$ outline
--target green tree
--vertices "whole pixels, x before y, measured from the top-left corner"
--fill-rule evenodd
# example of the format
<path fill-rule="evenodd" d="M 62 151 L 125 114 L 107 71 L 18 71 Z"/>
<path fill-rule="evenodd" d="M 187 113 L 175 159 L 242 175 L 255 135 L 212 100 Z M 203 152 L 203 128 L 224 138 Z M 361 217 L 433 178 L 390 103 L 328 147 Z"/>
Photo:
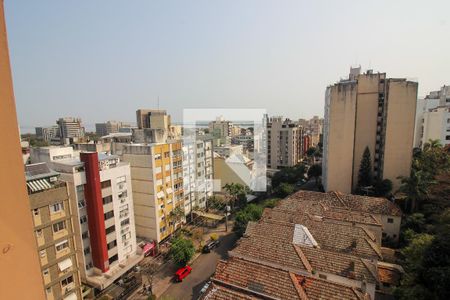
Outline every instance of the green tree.
<path fill-rule="evenodd" d="M 317 187 L 318 185 L 318 180 L 319 178 L 322 174 L 322 166 L 319 164 L 314 164 L 309 168 L 307 173 L 309 178 L 315 178 L 315 183 Z"/>
<path fill-rule="evenodd" d="M 373 183 L 372 165 L 371 160 L 371 156 L 370 151 L 368 147 L 366 147 L 363 154 L 360 165 L 358 176 L 357 188 L 356 189 L 358 193 L 361 193 L 361 189 L 365 187 L 371 186 Z"/>
<path fill-rule="evenodd" d="M 228 184 L 227 182 L 223 188 L 228 194 L 230 198 L 230 205 L 231 209 L 233 209 L 239 199 L 242 199 L 242 195 L 246 195 L 249 191 L 248 187 L 243 186 L 242 184 L 236 183 L 232 183 Z"/>
<path fill-rule="evenodd" d="M 404 257 L 404 266 L 406 274 L 403 277 L 400 287 L 396 289 L 395 293 L 398 298 L 403 299 L 431 299 L 428 289 L 421 284 L 421 279 L 417 276 L 423 267 L 423 260 L 427 249 L 432 243 L 434 236 L 427 234 L 412 234 L 408 246 L 403 249 L 401 253 Z"/>
<path fill-rule="evenodd" d="M 176 237 L 176 238 L 172 240 L 172 243 L 169 251 L 169 255 L 172 260 L 178 265 L 181 266 L 185 266 L 187 263 L 193 256 L 195 252 L 195 249 L 192 241 L 181 237 Z"/>
<path fill-rule="evenodd" d="M 374 195 L 378 197 L 386 197 L 390 195 L 392 191 L 393 185 L 391 180 L 387 179 L 381 180 L 377 179 L 374 184 Z"/>
<path fill-rule="evenodd" d="M 316 154 L 317 149 L 315 147 L 311 147 L 307 149 L 306 153 L 308 157 L 310 157 L 314 156 L 315 152 Z"/>
<path fill-rule="evenodd" d="M 420 203 L 427 197 L 429 190 L 429 186 L 434 183 L 434 182 L 426 172 L 412 168 L 411 172 L 410 177 L 400 177 L 401 181 L 401 185 L 399 191 L 404 193 L 407 197 L 407 210 L 411 212 L 415 211 Z"/>
<path fill-rule="evenodd" d="M 170 212 L 169 217 L 169 218 L 172 223 L 173 228 L 173 232 L 175 232 L 175 227 L 177 223 L 180 223 L 185 215 L 183 209 L 179 206 L 178 206 Z"/>
<path fill-rule="evenodd" d="M 233 230 L 238 236 L 242 236 L 246 229 L 247 225 L 249 221 L 256 221 L 260 219 L 262 215 L 264 209 L 260 206 L 255 204 L 248 204 L 244 209 L 237 212 L 234 225 Z"/>
<path fill-rule="evenodd" d="M 282 183 L 276 188 L 275 189 L 275 194 L 279 197 L 283 198 L 286 197 L 291 194 L 294 193 L 294 188 L 291 184 L 287 183 Z"/>

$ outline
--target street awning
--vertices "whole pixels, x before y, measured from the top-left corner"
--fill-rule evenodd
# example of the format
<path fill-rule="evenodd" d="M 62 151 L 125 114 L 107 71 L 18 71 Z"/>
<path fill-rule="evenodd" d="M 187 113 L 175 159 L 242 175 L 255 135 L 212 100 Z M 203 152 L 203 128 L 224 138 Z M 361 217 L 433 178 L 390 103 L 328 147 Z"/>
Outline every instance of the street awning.
<path fill-rule="evenodd" d="M 71 258 L 68 258 L 58 263 L 58 266 L 61 272 L 71 267 L 72 266 L 72 262 Z"/>

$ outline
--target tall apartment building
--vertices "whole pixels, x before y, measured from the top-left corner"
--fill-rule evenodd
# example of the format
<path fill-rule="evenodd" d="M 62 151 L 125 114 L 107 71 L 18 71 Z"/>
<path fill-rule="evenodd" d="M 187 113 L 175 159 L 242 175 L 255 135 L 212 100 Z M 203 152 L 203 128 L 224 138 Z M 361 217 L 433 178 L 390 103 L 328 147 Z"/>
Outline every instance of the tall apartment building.
<path fill-rule="evenodd" d="M 304 136 L 308 136 L 310 145 L 308 146 L 312 147 L 316 147 L 320 141 L 323 130 L 324 119 L 317 116 L 314 116 L 314 117 L 308 120 L 304 119 L 299 119 L 298 124 L 303 128 Z"/>
<path fill-rule="evenodd" d="M 84 127 L 82 127 L 82 122 L 80 118 L 66 117 L 62 118 L 59 118 L 56 122 L 59 128 L 59 135 L 62 141 L 66 141 L 66 139 L 77 138 L 85 137 L 84 136 Z"/>
<path fill-rule="evenodd" d="M 67 182 L 72 200 L 72 211 L 74 215 L 74 229 L 76 240 L 79 267 L 82 282 L 94 287 L 97 292 L 106 288 L 136 265 L 142 258 L 142 250 L 137 246 L 134 216 L 133 197 L 131 184 L 130 167 L 128 163 L 121 162 L 118 156 L 101 154 L 94 152 L 81 152 L 79 158 L 75 158 L 50 162 L 52 168 L 61 174 L 61 179 Z"/>
<path fill-rule="evenodd" d="M 267 154 L 267 168 L 277 169 L 294 166 L 300 162 L 302 157 L 303 130 L 302 127 L 288 119 L 283 120 L 283 117 L 272 117 L 267 122 L 267 137 L 268 141 Z"/>
<path fill-rule="evenodd" d="M 59 180 L 59 174 L 49 169 L 46 163 L 40 163 L 26 166 L 26 179 L 32 218 L 34 226 L 34 232 L 40 260 L 42 279 L 44 286 L 47 299 L 58 299 L 71 300 L 82 299 L 80 277 L 77 260 L 70 200 L 66 183 Z"/>
<path fill-rule="evenodd" d="M 184 214 L 183 171 L 182 158 L 183 156 L 181 142 L 175 141 L 173 142 L 146 144 L 124 144 L 122 150 L 122 160 L 129 163 L 131 167 L 131 175 L 133 191 L 134 207 L 136 230 L 137 236 L 154 240 L 158 243 L 170 236 L 183 220 Z"/>
<path fill-rule="evenodd" d="M 208 125 L 210 134 L 212 134 L 215 140 L 216 145 L 220 146 L 221 145 L 226 145 L 230 144 L 231 138 L 233 135 L 234 130 L 232 129 L 235 128 L 232 122 L 230 121 L 226 121 L 223 117 L 219 117 L 214 121 L 210 122 Z"/>
<path fill-rule="evenodd" d="M 96 131 L 96 135 L 101 137 L 104 136 L 108 135 L 112 133 L 116 133 L 121 132 L 121 128 L 130 129 L 130 130 L 124 130 L 128 132 L 132 131 L 131 130 L 131 125 L 130 124 L 119 121 L 106 121 L 108 122 L 100 123 L 96 123 L 95 125 Z"/>
<path fill-rule="evenodd" d="M 183 152 L 183 178 L 184 200 L 184 210 L 186 216 L 191 216 L 192 211 L 198 208 L 205 208 L 209 197 L 213 196 L 213 175 L 214 171 L 213 166 L 213 145 L 212 138 L 203 138 L 197 137 L 196 141 L 188 141 L 184 140 L 182 148 Z"/>
<path fill-rule="evenodd" d="M 56 126 L 44 127 L 36 127 L 35 129 L 36 137 L 48 142 L 52 141 L 53 140 L 59 139 L 59 127 L 55 125 Z"/>
<path fill-rule="evenodd" d="M 450 86 L 444 86 L 438 91 L 430 92 L 425 98 L 419 99 L 417 104 L 416 121 L 415 136 L 414 147 L 421 147 L 430 140 L 440 140 L 443 145 L 450 145 Z"/>
<path fill-rule="evenodd" d="M 166 110 L 152 109 L 138 109 L 136 112 L 136 119 L 138 128 L 141 129 L 147 128 L 167 130 L 171 122 L 170 115 L 167 114 Z"/>
<path fill-rule="evenodd" d="M 410 172 L 414 134 L 414 127 L 418 84 L 404 79 L 387 78 L 385 73 L 374 73 L 370 70 L 363 74 L 360 73 L 360 68 L 351 68 L 349 79 L 341 81 L 327 88 L 325 103 L 324 146 L 322 168 L 322 181 L 326 191 L 334 190 L 346 193 L 352 192 L 357 184 L 360 165 L 364 150 L 367 146 L 371 154 L 374 178 L 388 179 L 393 182 L 393 191 L 397 190 L 400 183 L 399 176 L 409 176 Z"/>
<path fill-rule="evenodd" d="M 2 251 L 0 262 L 0 299 L 45 299 L 40 270 L 40 265 L 33 233 L 33 227 L 25 184 L 25 179 L 23 171 L 23 161 L 21 155 L 20 139 L 15 104 L 12 77 L 9 56 L 3 1 L 0 1 L 0 99 L 1 106 L 0 113 L 0 131 L 7 134 L 2 134 L 2 146 L 0 152 L 0 186 L 2 193 L 2 208 L 0 212 L 1 225 L 0 229 L 1 239 L 0 243 Z"/>

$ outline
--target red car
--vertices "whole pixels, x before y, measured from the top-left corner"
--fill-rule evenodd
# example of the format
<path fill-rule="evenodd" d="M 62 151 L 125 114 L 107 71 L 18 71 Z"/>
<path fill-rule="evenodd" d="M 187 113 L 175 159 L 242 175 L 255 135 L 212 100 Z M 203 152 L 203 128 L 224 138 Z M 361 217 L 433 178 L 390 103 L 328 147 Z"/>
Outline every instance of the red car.
<path fill-rule="evenodd" d="M 186 266 L 181 268 L 176 271 L 175 276 L 176 281 L 181 282 L 184 278 L 188 276 L 192 270 L 193 269 L 189 266 Z"/>

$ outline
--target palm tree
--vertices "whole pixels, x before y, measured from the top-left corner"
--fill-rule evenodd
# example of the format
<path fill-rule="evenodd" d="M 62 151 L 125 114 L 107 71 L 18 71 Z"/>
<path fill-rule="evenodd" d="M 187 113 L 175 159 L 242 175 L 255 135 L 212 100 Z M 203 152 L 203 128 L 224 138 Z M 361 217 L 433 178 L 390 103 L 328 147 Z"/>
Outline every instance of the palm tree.
<path fill-rule="evenodd" d="M 414 212 L 418 206 L 421 201 L 425 200 L 428 195 L 428 190 L 430 185 L 434 183 L 434 182 L 425 172 L 421 170 L 417 170 L 412 168 L 410 177 L 400 177 L 401 181 L 401 185 L 398 191 L 405 193 L 410 204 L 410 212 Z"/>
<path fill-rule="evenodd" d="M 177 206 L 176 208 L 171 211 L 169 215 L 170 217 L 171 223 L 172 221 L 173 231 L 171 232 L 175 232 L 175 224 L 180 222 L 184 216 L 185 215 L 183 210 L 179 207 L 181 206 Z"/>
<path fill-rule="evenodd" d="M 242 185 L 238 183 L 232 183 L 228 184 L 228 183 L 223 187 L 225 191 L 226 190 L 230 197 L 230 207 L 233 208 L 237 200 L 239 195 L 244 194 L 246 194 L 248 187 L 247 188 Z"/>

